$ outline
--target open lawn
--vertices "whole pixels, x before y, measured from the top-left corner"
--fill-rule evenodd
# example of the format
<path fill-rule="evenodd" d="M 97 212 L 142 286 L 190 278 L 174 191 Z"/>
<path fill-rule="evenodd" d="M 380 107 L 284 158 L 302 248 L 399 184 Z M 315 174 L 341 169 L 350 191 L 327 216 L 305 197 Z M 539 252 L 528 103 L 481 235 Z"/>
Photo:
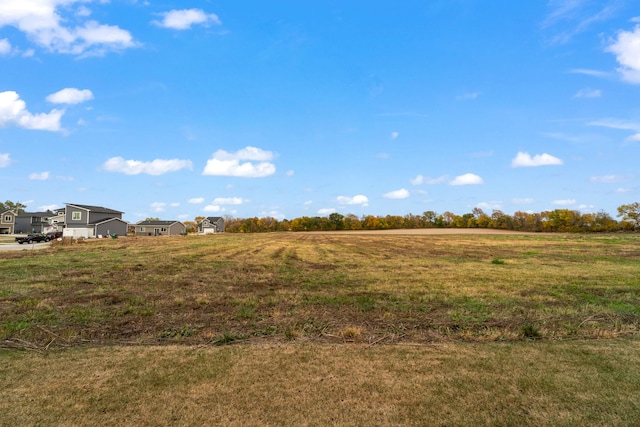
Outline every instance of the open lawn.
<path fill-rule="evenodd" d="M 201 425 L 364 424 L 455 425 L 640 425 L 640 234 L 566 235 L 494 233 L 472 234 L 435 234 L 423 233 L 292 233 L 108 239 L 65 245 L 57 242 L 43 251 L 0 252 L 0 378 L 0 409 L 2 425 L 58 424 L 65 425 Z"/>

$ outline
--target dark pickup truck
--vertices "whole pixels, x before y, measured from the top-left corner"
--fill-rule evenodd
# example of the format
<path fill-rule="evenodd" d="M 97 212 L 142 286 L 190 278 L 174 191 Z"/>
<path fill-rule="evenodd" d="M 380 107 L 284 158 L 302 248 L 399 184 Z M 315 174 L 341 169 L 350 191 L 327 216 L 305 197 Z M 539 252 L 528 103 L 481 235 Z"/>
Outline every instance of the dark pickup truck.
<path fill-rule="evenodd" d="M 36 242 L 46 242 L 50 240 L 45 235 L 41 234 L 29 234 L 26 236 L 17 237 L 16 236 L 15 241 L 20 244 L 26 243 L 30 244 Z"/>

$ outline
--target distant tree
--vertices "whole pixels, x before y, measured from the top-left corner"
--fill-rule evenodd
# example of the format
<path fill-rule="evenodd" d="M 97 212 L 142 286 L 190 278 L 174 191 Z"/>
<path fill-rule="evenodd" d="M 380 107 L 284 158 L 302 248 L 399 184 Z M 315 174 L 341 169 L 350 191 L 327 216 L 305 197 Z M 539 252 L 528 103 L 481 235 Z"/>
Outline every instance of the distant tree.
<path fill-rule="evenodd" d="M 19 214 L 24 213 L 27 206 L 19 202 L 13 202 L 9 200 L 8 200 L 4 202 L 5 203 L 0 202 L 0 211 L 9 210 L 13 210 L 17 212 Z"/>
<path fill-rule="evenodd" d="M 149 217 L 144 220 L 146 221 L 159 221 L 161 220 L 157 217 Z"/>
<path fill-rule="evenodd" d="M 431 227 L 436 226 L 436 222 L 438 215 L 433 211 L 425 211 L 422 216 L 423 222 L 424 223 L 426 227 Z"/>
<path fill-rule="evenodd" d="M 336 212 L 329 214 L 329 221 L 331 224 L 331 229 L 336 230 L 342 230 L 344 227 L 344 216 Z"/>
<path fill-rule="evenodd" d="M 198 224 L 196 222 L 192 221 L 185 221 L 183 222 L 186 228 L 186 232 L 189 233 L 194 233 L 197 229 Z"/>
<path fill-rule="evenodd" d="M 629 228 L 633 230 L 637 230 L 640 229 L 640 202 L 636 202 L 634 203 L 622 205 L 617 208 L 618 213 L 617 216 L 622 218 L 623 226 L 625 228 Z"/>

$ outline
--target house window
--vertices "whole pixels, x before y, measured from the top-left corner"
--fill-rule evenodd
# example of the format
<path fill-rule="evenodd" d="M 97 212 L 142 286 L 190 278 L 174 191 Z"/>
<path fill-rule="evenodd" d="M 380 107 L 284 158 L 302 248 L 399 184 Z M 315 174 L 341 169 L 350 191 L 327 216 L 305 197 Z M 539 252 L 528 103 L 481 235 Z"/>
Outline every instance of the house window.
<path fill-rule="evenodd" d="M 140 227 L 140 231 L 143 232 L 145 232 L 145 227 Z"/>
<path fill-rule="evenodd" d="M 79 211 L 76 211 L 72 212 L 72 220 L 81 220 L 81 212 Z"/>
<path fill-rule="evenodd" d="M 4 222 L 8 222 L 10 223 L 12 219 L 13 218 L 9 215 L 7 215 L 6 217 L 5 215 Z"/>
<path fill-rule="evenodd" d="M 167 228 L 163 227 L 161 228 L 161 232 L 166 232 L 167 230 Z"/>

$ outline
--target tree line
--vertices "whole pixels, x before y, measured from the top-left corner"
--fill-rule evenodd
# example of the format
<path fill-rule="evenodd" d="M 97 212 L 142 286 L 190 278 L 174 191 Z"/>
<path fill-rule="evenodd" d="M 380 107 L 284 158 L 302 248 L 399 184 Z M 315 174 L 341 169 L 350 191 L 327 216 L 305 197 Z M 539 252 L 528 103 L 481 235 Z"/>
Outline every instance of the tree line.
<path fill-rule="evenodd" d="M 533 232 L 601 232 L 634 231 L 640 230 L 640 203 L 618 206 L 618 221 L 606 212 L 588 213 L 567 209 L 559 209 L 537 213 L 517 211 L 511 215 L 507 214 L 500 210 L 494 210 L 489 214 L 478 208 L 474 208 L 471 212 L 460 215 L 447 211 L 442 213 L 427 211 L 420 215 L 408 214 L 403 216 L 393 215 L 380 216 L 366 215 L 361 217 L 351 214 L 343 215 L 339 213 L 333 213 L 328 216 L 303 216 L 298 218 L 280 220 L 270 217 L 237 218 L 225 217 L 225 232 L 244 233 L 289 231 L 375 230 L 433 228 L 481 228 Z"/>

